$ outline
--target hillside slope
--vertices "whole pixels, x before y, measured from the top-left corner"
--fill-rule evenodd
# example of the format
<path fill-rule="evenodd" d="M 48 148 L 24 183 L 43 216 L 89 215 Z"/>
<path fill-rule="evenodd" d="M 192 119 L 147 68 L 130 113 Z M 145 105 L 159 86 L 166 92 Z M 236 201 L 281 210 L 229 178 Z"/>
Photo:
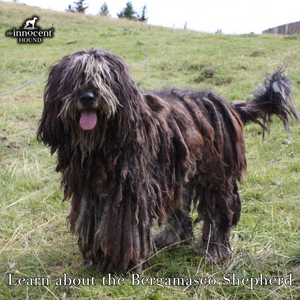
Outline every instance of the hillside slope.
<path fill-rule="evenodd" d="M 0 94 L 42 77 L 23 88 L 0 97 L 0 299 L 207 299 L 299 299 L 300 261 L 299 183 L 300 179 L 300 124 L 291 123 L 291 133 L 287 135 L 278 119 L 274 118 L 271 133 L 261 140 L 261 129 L 253 124 L 245 127 L 245 139 L 247 152 L 248 170 L 244 185 L 239 186 L 242 203 L 242 219 L 231 234 L 232 257 L 221 265 L 208 265 L 188 247 L 184 246 L 176 249 L 163 249 L 158 256 L 151 259 L 151 265 L 142 275 L 147 278 L 162 278 L 163 287 L 156 282 L 133 285 L 132 277 L 126 278 L 123 285 L 108 283 L 107 276 L 94 270 L 90 271 L 82 268 L 82 257 L 77 245 L 77 239 L 69 233 L 66 223 L 70 202 L 61 203 L 60 176 L 55 173 L 56 156 L 51 157 L 48 149 L 36 141 L 36 133 L 43 106 L 43 92 L 49 66 L 66 54 L 79 50 L 94 47 L 102 48 L 124 57 L 136 81 L 140 83 L 142 88 L 155 90 L 172 86 L 195 89 L 210 89 L 230 101 L 251 97 L 258 84 L 264 79 L 265 75 L 288 63 L 286 74 L 292 78 L 294 85 L 295 105 L 300 111 L 300 67 L 299 63 L 300 37 L 296 36 L 241 35 L 205 34 L 193 31 L 169 29 L 131 21 L 69 13 L 60 13 L 19 4 L 0 1 Z M 26 20 L 35 15 L 39 17 L 37 24 L 42 29 L 55 28 L 54 37 L 46 39 L 40 44 L 18 44 L 15 38 L 5 36 L 6 31 L 22 26 Z M 286 283 L 250 286 L 249 279 L 263 276 L 275 282 L 277 277 L 286 278 Z M 203 279 L 201 284 L 189 285 L 189 278 Z M 25 278 L 26 286 L 16 283 L 17 278 Z M 200 233 L 201 223 L 195 229 L 197 238 Z M 45 279 L 34 284 L 34 278 Z M 239 281 L 228 283 L 235 276 Z M 288 284 L 291 273 L 293 285 Z M 92 286 L 92 276 L 96 282 Z"/>

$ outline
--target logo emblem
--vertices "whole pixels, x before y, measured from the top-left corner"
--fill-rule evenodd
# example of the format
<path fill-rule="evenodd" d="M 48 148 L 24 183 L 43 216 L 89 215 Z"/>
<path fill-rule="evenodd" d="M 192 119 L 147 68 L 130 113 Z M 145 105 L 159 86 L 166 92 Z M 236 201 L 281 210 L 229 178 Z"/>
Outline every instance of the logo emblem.
<path fill-rule="evenodd" d="M 50 28 L 46 30 L 42 30 L 36 23 L 39 21 L 39 17 L 35 16 L 31 16 L 33 17 L 25 21 L 23 26 L 22 26 L 18 29 L 14 28 L 7 31 L 6 32 L 6 36 L 9 37 L 17 38 L 17 42 L 21 44 L 37 44 L 42 43 L 44 38 L 53 38 L 54 34 L 54 28 Z"/>
<path fill-rule="evenodd" d="M 38 17 L 33 17 L 33 19 L 31 20 L 27 20 L 24 25 L 23 29 L 38 29 L 36 28 L 35 28 L 35 24 L 38 19 Z"/>

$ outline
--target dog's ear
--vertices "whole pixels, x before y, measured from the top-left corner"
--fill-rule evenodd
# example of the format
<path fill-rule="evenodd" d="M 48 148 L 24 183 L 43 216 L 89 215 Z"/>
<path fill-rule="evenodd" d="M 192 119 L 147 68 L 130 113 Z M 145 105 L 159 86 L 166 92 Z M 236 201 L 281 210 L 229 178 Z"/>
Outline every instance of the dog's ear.
<path fill-rule="evenodd" d="M 65 140 L 65 136 L 63 124 L 60 117 L 58 116 L 60 109 L 59 99 L 56 101 L 46 101 L 44 107 L 42 117 L 40 121 L 37 135 L 38 141 L 43 143 L 51 147 L 51 155 L 55 152 L 59 146 L 64 144 Z"/>
<path fill-rule="evenodd" d="M 160 113 L 162 110 L 167 109 L 169 110 L 169 105 L 164 101 L 157 95 L 155 95 L 150 93 L 146 93 L 145 92 L 144 97 L 147 103 L 150 107 L 152 111 L 156 113 Z"/>
<path fill-rule="evenodd" d="M 59 66 L 55 64 L 50 70 L 48 81 L 45 89 L 44 96 L 44 107 L 41 120 L 40 120 L 38 129 L 37 136 L 38 141 L 43 143 L 51 147 L 51 155 L 61 146 L 62 148 L 66 140 L 66 135 L 64 131 L 64 127 L 63 123 L 59 114 L 60 114 L 62 103 L 61 99 L 58 97 L 57 93 L 59 76 L 56 76 L 56 74 L 59 70 Z"/>

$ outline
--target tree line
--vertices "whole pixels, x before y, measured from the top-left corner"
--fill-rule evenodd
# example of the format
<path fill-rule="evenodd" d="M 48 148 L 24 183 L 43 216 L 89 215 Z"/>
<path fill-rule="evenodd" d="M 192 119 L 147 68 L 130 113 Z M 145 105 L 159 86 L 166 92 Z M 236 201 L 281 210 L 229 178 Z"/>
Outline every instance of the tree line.
<path fill-rule="evenodd" d="M 139 15 L 134 9 L 131 1 L 130 1 L 126 3 L 126 7 L 122 9 L 119 13 L 117 13 L 118 18 L 126 18 L 131 20 L 142 21 L 144 22 L 148 20 L 146 16 L 147 11 L 146 9 L 146 5 L 143 6 Z M 69 12 L 80 13 L 85 13 L 85 12 L 89 6 L 84 2 L 87 0 L 79 0 L 81 1 L 73 2 L 73 4 L 69 4 L 68 8 L 65 10 Z M 100 15 L 109 16 L 109 11 L 108 6 L 105 1 L 100 8 L 99 12 L 97 13 Z"/>

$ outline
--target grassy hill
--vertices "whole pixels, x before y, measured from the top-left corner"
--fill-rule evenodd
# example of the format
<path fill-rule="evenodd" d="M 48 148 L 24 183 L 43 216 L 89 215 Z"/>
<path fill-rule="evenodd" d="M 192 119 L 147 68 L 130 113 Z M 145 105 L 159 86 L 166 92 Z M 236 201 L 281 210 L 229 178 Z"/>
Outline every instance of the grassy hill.
<path fill-rule="evenodd" d="M 231 234 L 232 258 L 220 265 L 208 265 L 189 248 L 165 249 L 150 261 L 152 266 L 143 273 L 143 277 L 164 278 L 210 278 L 210 285 L 179 286 L 176 282 L 164 282 L 164 289 L 157 285 L 132 285 L 131 278 L 127 278 L 123 286 L 103 285 L 103 273 L 84 270 L 76 238 L 69 233 L 65 220 L 69 210 L 69 202 L 61 203 L 60 176 L 54 172 L 56 157 L 51 157 L 48 149 L 36 142 L 36 130 L 43 106 L 42 94 L 47 76 L 0 98 L 0 299 L 216 299 L 299 299 L 300 261 L 300 211 L 299 207 L 300 155 L 300 124 L 292 123 L 290 135 L 285 132 L 279 120 L 275 119 L 270 132 L 262 143 L 260 128 L 255 125 L 247 125 L 245 129 L 248 169 L 244 185 L 239 186 L 243 205 L 241 221 Z M 266 75 L 282 65 L 289 64 L 286 73 L 293 79 L 294 85 L 295 106 L 300 110 L 300 67 L 299 62 L 300 36 L 239 35 L 205 34 L 193 31 L 169 29 L 132 21 L 120 20 L 97 16 L 55 12 L 13 3 L 0 2 L 0 94 L 47 74 L 48 67 L 63 56 L 75 51 L 92 47 L 102 48 L 123 57 L 130 66 L 134 79 L 145 89 L 157 89 L 173 86 L 195 89 L 210 89 L 230 101 L 251 97 L 253 92 Z M 55 28 L 54 38 L 45 40 L 41 45 L 18 44 L 14 38 L 4 36 L 7 30 L 18 28 L 33 15 L 39 16 L 38 24 L 42 29 Z M 288 284 L 257 286 L 250 290 L 250 283 L 227 285 L 222 277 L 232 273 L 239 279 L 263 276 L 267 278 L 286 277 L 292 273 L 293 287 Z M 50 285 L 22 286 L 8 286 L 10 273 L 13 285 L 18 278 L 49 278 Z M 85 278 L 85 283 L 69 285 L 57 285 L 56 278 L 63 278 L 64 274 L 71 278 Z M 95 286 L 86 283 L 95 276 Z M 145 50 L 150 59 L 145 64 L 146 56 Z M 199 236 L 200 224 L 197 228 Z"/>

